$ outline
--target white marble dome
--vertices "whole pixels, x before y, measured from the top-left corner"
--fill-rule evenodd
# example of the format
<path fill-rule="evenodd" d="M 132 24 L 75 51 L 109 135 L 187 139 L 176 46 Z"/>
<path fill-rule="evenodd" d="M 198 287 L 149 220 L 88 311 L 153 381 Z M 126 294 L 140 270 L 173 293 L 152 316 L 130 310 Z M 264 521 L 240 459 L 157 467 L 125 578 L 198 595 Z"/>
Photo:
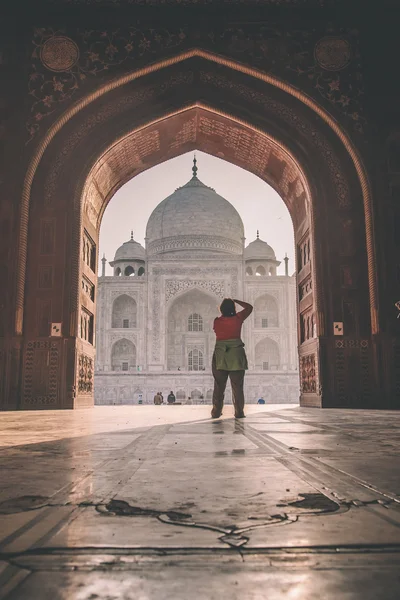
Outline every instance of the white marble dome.
<path fill-rule="evenodd" d="M 276 260 L 276 256 L 274 251 L 272 247 L 258 237 L 258 231 L 257 233 L 257 239 L 252 242 L 245 248 L 244 253 L 244 257 L 246 261 L 251 260 Z"/>
<path fill-rule="evenodd" d="M 139 243 L 134 240 L 132 234 L 131 239 L 121 245 L 117 250 L 113 262 L 118 261 L 128 261 L 145 260 L 145 249 Z"/>
<path fill-rule="evenodd" d="M 194 162 L 192 179 L 185 185 L 179 188 L 156 207 L 151 215 L 147 224 L 146 235 L 146 248 L 149 256 L 169 253 L 178 254 L 190 252 L 224 253 L 239 255 L 243 253 L 244 226 L 239 214 L 230 203 L 211 188 L 202 183 L 197 177 L 196 163 Z"/>

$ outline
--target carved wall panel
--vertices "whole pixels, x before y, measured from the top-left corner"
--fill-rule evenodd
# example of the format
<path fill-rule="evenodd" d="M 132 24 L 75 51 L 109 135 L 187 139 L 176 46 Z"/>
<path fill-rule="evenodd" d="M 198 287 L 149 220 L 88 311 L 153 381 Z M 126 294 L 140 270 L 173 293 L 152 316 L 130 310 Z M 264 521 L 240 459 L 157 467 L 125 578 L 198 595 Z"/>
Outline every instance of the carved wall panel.
<path fill-rule="evenodd" d="M 207 290 L 213 294 L 218 298 L 222 299 L 225 295 L 226 291 L 226 283 L 222 280 L 194 280 L 186 279 L 184 280 L 178 279 L 166 280 L 165 285 L 165 299 L 167 303 L 170 300 L 180 292 L 196 288 Z"/>
<path fill-rule="evenodd" d="M 81 258 L 84 264 L 90 268 L 94 274 L 96 270 L 96 244 L 86 230 L 84 229 L 82 237 Z"/>
<path fill-rule="evenodd" d="M 93 390 L 93 381 L 94 377 L 93 364 L 93 359 L 87 355 L 81 354 L 78 360 L 78 394 L 92 394 Z"/>
<path fill-rule="evenodd" d="M 313 394 L 317 393 L 318 388 L 317 383 L 317 379 L 316 358 L 315 354 L 308 354 L 310 355 L 300 356 L 300 385 L 302 393 L 307 394 Z"/>
<path fill-rule="evenodd" d="M 266 331 L 262 332 L 254 332 L 252 336 L 253 343 L 256 344 L 261 341 L 267 338 L 269 338 L 274 341 L 280 346 L 282 345 L 282 334 L 278 332 Z"/>
<path fill-rule="evenodd" d="M 121 339 L 126 339 L 132 342 L 136 346 L 138 343 L 138 338 L 137 334 L 127 330 L 122 331 L 124 332 L 112 333 L 107 334 L 108 345 L 112 345 L 113 344 L 117 341 Z"/>
<path fill-rule="evenodd" d="M 39 407 L 56 406 L 58 398 L 59 372 L 59 350 L 58 343 L 50 340 L 44 341 L 34 341 L 28 342 L 25 352 L 24 361 L 24 377 L 23 404 L 26 408 L 30 406 L 35 407 Z"/>
<path fill-rule="evenodd" d="M 93 344 L 94 340 L 94 315 L 84 307 L 82 305 L 80 313 L 79 336 L 81 339 Z"/>
<path fill-rule="evenodd" d="M 85 295 L 93 302 L 95 299 L 95 287 L 93 283 L 86 277 L 82 275 L 82 289 Z"/>
<path fill-rule="evenodd" d="M 299 285 L 299 299 L 301 300 L 307 296 L 307 295 L 312 293 L 312 281 L 311 277 L 309 277 Z"/>
<path fill-rule="evenodd" d="M 124 291 L 122 292 L 120 287 L 118 290 L 111 290 L 110 298 L 112 302 L 113 301 L 118 297 L 122 295 L 126 295 L 133 299 L 134 301 L 138 302 L 138 295 L 140 294 L 141 297 L 142 290 L 140 289 L 139 291 L 129 290 L 128 288 L 126 291 L 124 286 Z"/>

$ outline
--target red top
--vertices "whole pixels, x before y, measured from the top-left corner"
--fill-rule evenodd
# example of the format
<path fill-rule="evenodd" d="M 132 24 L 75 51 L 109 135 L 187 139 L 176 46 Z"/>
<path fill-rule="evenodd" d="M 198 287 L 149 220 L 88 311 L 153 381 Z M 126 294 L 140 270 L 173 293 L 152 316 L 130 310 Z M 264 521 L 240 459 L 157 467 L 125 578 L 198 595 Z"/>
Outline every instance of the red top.
<path fill-rule="evenodd" d="M 213 328 L 216 335 L 216 340 L 218 341 L 230 339 L 236 339 L 241 337 L 241 329 L 243 322 L 251 313 L 252 309 L 244 309 L 238 313 L 234 316 L 227 317 L 223 316 L 219 317 L 214 320 L 214 324 Z"/>

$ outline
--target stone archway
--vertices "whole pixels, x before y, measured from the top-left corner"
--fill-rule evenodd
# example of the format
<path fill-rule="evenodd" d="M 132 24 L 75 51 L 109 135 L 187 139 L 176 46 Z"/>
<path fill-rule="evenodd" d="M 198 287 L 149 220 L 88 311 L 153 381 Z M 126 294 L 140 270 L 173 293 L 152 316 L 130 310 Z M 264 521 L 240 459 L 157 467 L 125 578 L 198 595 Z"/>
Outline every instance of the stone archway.
<path fill-rule="evenodd" d="M 300 369 L 303 404 L 313 406 L 371 405 L 374 401 L 370 343 L 372 330 L 376 331 L 376 299 L 369 188 L 361 163 L 351 143 L 332 118 L 312 101 L 289 86 L 261 73 L 197 50 L 104 88 L 71 108 L 49 131 L 28 171 L 24 193 L 25 207 L 30 200 L 27 273 L 28 285 L 20 287 L 15 329 L 24 331 L 23 408 L 42 403 L 60 408 L 91 404 L 91 395 L 75 394 L 79 387 L 78 360 L 82 355 L 93 361 L 94 347 L 78 337 L 77 323 L 83 309 L 94 315 L 95 304 L 82 299 L 80 282 L 83 276 L 96 286 L 96 269 L 81 257 L 80 247 L 89 248 L 89 256 L 96 254 L 101 217 L 108 202 L 117 189 L 136 174 L 164 160 L 196 148 L 223 158 L 256 174 L 276 189 L 288 207 L 293 220 L 298 257 L 299 323 L 314 318 L 316 337 L 300 341 Z M 351 337 L 334 338 L 333 322 L 342 320 L 345 303 L 352 304 L 354 322 L 350 325 Z M 61 323 L 64 342 L 39 338 L 37 328 L 37 320 Z M 33 308 L 28 300 L 36 292 L 31 281 L 45 279 L 45 266 L 52 284 Z M 32 382 L 32 365 L 43 362 L 46 393 Z M 349 357 L 358 364 L 361 376 L 359 389 L 349 384 L 352 374 L 345 369 Z M 342 254 L 344 236 L 351 238 L 357 250 L 357 274 L 354 253 Z M 49 352 L 54 354 L 53 368 L 46 371 L 43 356 Z M 72 261 L 56 271 L 49 262 L 61 264 L 66 253 Z M 129 84 L 140 76 L 143 81 L 134 94 L 129 88 Z M 310 247 L 309 261 L 299 259 L 303 246 Z M 27 213 L 22 212 L 21 237 L 27 230 Z M 20 284 L 25 272 L 23 266 L 24 244 L 21 244 Z M 66 382 L 61 388 L 54 389 L 54 380 Z"/>
<path fill-rule="evenodd" d="M 262 328 L 273 327 L 279 327 L 279 312 L 278 305 L 276 299 L 272 296 L 268 294 L 262 294 L 255 299 L 254 306 L 254 318 L 258 327 Z"/>
<path fill-rule="evenodd" d="M 191 287 L 186 291 L 179 293 L 172 298 L 168 307 L 166 333 L 166 360 L 167 368 L 171 370 L 180 370 L 198 371 L 210 368 L 214 335 L 212 331 L 212 322 L 215 317 L 218 299 L 196 287 Z"/>
<path fill-rule="evenodd" d="M 137 302 L 130 296 L 122 293 L 114 299 L 112 309 L 112 322 L 111 324 L 112 328 L 123 328 L 127 329 L 136 327 L 137 315 Z"/>
<path fill-rule="evenodd" d="M 123 338 L 116 341 L 113 345 L 111 349 L 111 353 L 110 362 L 112 371 L 124 371 L 128 372 L 136 367 L 136 348 L 134 344 L 130 340 Z"/>
<path fill-rule="evenodd" d="M 269 337 L 265 337 L 256 344 L 255 349 L 255 366 L 257 370 L 262 370 L 266 371 L 279 369 L 280 365 L 280 358 L 279 347 L 277 343 Z"/>

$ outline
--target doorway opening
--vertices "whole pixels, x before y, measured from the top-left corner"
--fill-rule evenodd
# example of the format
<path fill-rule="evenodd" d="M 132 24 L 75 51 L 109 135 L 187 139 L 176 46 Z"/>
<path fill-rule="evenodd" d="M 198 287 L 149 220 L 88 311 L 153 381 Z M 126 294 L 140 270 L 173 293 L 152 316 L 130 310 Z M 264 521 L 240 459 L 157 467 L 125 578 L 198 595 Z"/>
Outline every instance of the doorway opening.
<path fill-rule="evenodd" d="M 292 217 L 295 245 L 298 344 L 301 406 L 323 407 L 372 407 L 377 400 L 372 335 L 378 331 L 375 258 L 373 240 L 370 186 L 355 147 L 343 129 L 314 101 L 289 85 L 263 73 L 198 49 L 173 59 L 154 64 L 150 70 L 138 70 L 120 78 L 82 99 L 53 124 L 34 154 L 25 180 L 21 213 L 15 329 L 17 334 L 23 334 L 21 408 L 73 408 L 93 406 L 95 351 L 92 341 L 97 300 L 97 265 L 92 264 L 92 256 L 98 256 L 100 222 L 109 201 L 123 185 L 151 167 L 197 149 L 249 171 L 270 185 L 280 196 Z M 160 341 L 161 306 L 155 302 L 148 323 L 151 347 L 146 350 L 153 373 L 163 371 L 165 347 Z M 179 247 L 159 235 L 145 248 L 153 257 L 179 251 L 190 242 L 179 229 Z M 139 256 L 135 265 L 115 265 L 115 277 L 132 281 L 149 276 Z M 274 265 L 249 264 L 246 279 L 274 279 Z M 225 241 L 226 222 L 222 222 L 220 239 L 212 249 L 237 254 L 243 240 Z M 273 344 L 260 345 L 259 352 L 269 352 L 259 363 L 266 373 L 277 359 Z M 273 321 L 273 303 L 266 301 L 260 309 L 263 335 Z M 166 287 L 166 276 L 159 265 L 157 284 Z M 196 251 L 210 240 L 198 235 Z M 47 335 L 54 328 L 59 340 Z"/>
<path fill-rule="evenodd" d="M 217 157 L 199 151 L 187 153 L 156 166 L 134 178 L 118 191 L 104 214 L 100 231 L 99 253 L 102 257 L 97 288 L 96 349 L 94 388 L 95 405 L 152 404 L 156 392 L 162 392 L 165 401 L 171 390 L 180 404 L 212 404 L 212 383 L 211 362 L 214 344 L 213 320 L 219 314 L 218 307 L 223 297 L 234 297 L 250 302 L 254 307 L 253 313 L 243 326 L 243 335 L 249 362 L 245 383 L 246 402 L 255 404 L 260 400 L 270 403 L 298 403 L 299 397 L 295 255 L 293 226 L 288 210 L 277 193 L 258 177 Z M 156 327 L 159 358 L 155 365 L 152 345 Z M 133 228 L 126 241 L 120 234 L 130 222 Z M 232 403 L 230 384 L 224 401 Z"/>

